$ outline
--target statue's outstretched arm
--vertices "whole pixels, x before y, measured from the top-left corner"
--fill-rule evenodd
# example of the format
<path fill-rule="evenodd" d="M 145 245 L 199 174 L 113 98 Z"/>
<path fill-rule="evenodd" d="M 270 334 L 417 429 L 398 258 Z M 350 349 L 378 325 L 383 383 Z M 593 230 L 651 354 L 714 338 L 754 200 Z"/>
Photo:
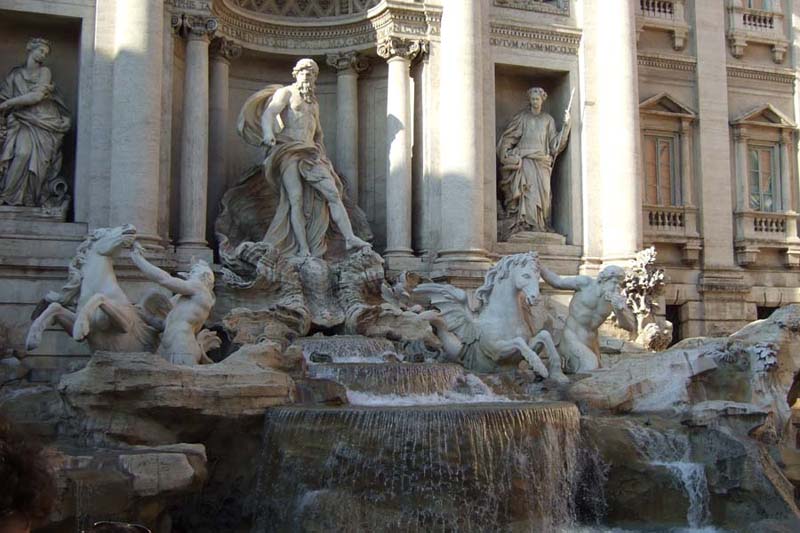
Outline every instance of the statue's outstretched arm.
<path fill-rule="evenodd" d="M 142 253 L 143 247 L 136 241 L 131 249 L 131 259 L 147 278 L 175 293 L 191 296 L 196 292 L 190 283 L 186 281 L 172 276 L 163 270 L 148 262 Z"/>
<path fill-rule="evenodd" d="M 561 276 L 553 272 L 544 266 L 540 266 L 540 272 L 543 279 L 547 284 L 557 289 L 577 291 L 585 285 L 585 276 Z"/>

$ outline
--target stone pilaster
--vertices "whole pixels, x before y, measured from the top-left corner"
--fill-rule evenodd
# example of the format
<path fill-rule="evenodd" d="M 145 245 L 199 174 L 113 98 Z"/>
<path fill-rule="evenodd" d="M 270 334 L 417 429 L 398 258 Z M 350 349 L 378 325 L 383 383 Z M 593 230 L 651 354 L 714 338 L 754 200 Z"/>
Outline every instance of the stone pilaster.
<path fill-rule="evenodd" d="M 186 63 L 185 67 L 183 125 L 181 143 L 179 232 L 177 250 L 180 260 L 187 260 L 193 257 L 211 259 L 212 255 L 205 238 L 208 184 L 209 110 L 209 43 L 218 26 L 217 20 L 210 17 L 183 14 L 173 16 L 172 25 L 175 32 L 186 40 Z"/>
<path fill-rule="evenodd" d="M 227 179 L 227 139 L 229 132 L 228 116 L 229 112 L 229 79 L 230 61 L 239 58 L 242 52 L 241 46 L 226 38 L 218 37 L 211 40 L 209 49 L 210 61 L 209 120 L 208 185 L 208 198 L 206 230 L 206 235 L 214 235 L 214 225 L 219 209 L 219 203 L 228 186 Z"/>
<path fill-rule="evenodd" d="M 726 8 L 723 2 L 695 2 L 693 27 L 703 30 L 693 32 L 697 57 L 698 151 L 701 155 L 697 160 L 698 201 L 703 240 L 702 269 L 697 288 L 702 300 L 700 305 L 690 305 L 689 325 L 694 324 L 687 335 L 712 335 L 729 334 L 755 318 L 755 306 L 747 302 L 749 283 L 735 263 L 734 254 L 734 230 L 732 212 L 737 209 L 750 210 L 747 166 L 747 131 L 743 128 L 735 132 L 737 185 L 737 206 L 730 201 L 733 197 L 730 158 L 730 135 L 728 99 L 726 32 Z"/>
<path fill-rule="evenodd" d="M 411 92 L 410 63 L 423 49 L 428 43 L 418 40 L 410 40 L 391 37 L 379 42 L 377 49 L 378 55 L 388 61 L 387 102 L 387 145 L 386 212 L 387 244 L 384 255 L 390 263 L 396 258 L 413 258 L 413 251 L 411 247 L 412 227 L 412 126 L 413 114 Z"/>
<path fill-rule="evenodd" d="M 584 207 L 584 231 L 589 233 L 585 242 L 590 242 L 599 236 L 602 242 L 586 255 L 602 254 L 598 259 L 603 263 L 627 262 L 640 247 L 642 238 L 641 217 L 642 206 L 639 149 L 638 92 L 638 69 L 635 39 L 635 0 L 619 0 L 611 10 L 603 0 L 592 0 L 586 4 L 587 20 L 591 18 L 590 43 L 586 43 L 587 87 L 591 86 L 590 103 L 585 106 L 586 121 L 583 133 L 593 153 L 588 157 L 584 169 L 584 183 L 591 193 L 590 201 Z M 606 65 L 614 65 L 615 76 L 607 76 Z M 592 220 L 589 212 L 602 213 L 599 219 Z M 599 232 L 595 223 L 601 224 Z"/>
<path fill-rule="evenodd" d="M 486 21 L 483 0 L 444 0 L 441 25 L 440 106 L 442 131 L 440 149 L 441 201 L 441 246 L 437 263 L 447 271 L 469 269 L 483 270 L 489 265 L 483 239 L 484 199 L 483 174 L 484 160 L 483 147 L 484 131 L 482 98 L 484 81 L 483 54 L 486 45 L 484 27 Z"/>
<path fill-rule="evenodd" d="M 354 203 L 358 202 L 359 179 L 358 156 L 358 75 L 368 67 L 368 63 L 366 59 L 355 51 L 327 55 L 327 64 L 337 70 L 337 129 L 335 159 L 336 166 L 339 173 L 347 182 L 349 196 Z"/>
<path fill-rule="evenodd" d="M 161 242 L 158 237 L 159 175 L 161 132 L 161 91 L 164 27 L 164 8 L 162 0 L 141 0 L 134 2 L 118 2 L 116 7 L 115 52 L 113 68 L 112 125 L 111 130 L 110 225 L 130 223 L 136 226 L 142 239 L 149 246 L 160 246 Z"/>

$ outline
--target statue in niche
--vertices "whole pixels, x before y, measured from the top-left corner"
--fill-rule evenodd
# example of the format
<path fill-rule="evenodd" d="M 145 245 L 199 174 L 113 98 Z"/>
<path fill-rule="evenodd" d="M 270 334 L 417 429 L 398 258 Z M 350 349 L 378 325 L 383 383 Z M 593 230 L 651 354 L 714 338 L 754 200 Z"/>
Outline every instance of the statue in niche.
<path fill-rule="evenodd" d="M 501 167 L 501 174 L 499 182 L 506 219 L 506 223 L 501 225 L 501 239 L 522 231 L 542 232 L 554 232 L 552 225 L 552 211 L 551 174 L 555 160 L 565 147 L 570 133 L 570 110 L 572 98 L 564 113 L 563 125 L 560 131 L 556 130 L 554 118 L 541 110 L 547 95 L 546 90 L 534 86 L 527 93 L 531 106 L 514 116 L 501 135 L 497 148 L 497 152 Z"/>
<path fill-rule="evenodd" d="M 224 193 L 220 214 L 215 222 L 223 285 L 235 291 L 253 291 L 258 293 L 258 309 L 237 308 L 225 317 L 225 322 L 243 324 L 256 315 L 266 328 L 268 338 L 305 335 L 313 327 L 328 328 L 343 327 L 347 333 L 361 332 L 380 318 L 380 283 L 384 275 L 382 258 L 369 245 L 372 234 L 364 214 L 350 199 L 326 152 L 314 88 L 320 67 L 311 59 L 300 59 L 293 70 L 294 83 L 288 86 L 271 85 L 249 97 L 240 112 L 237 128 L 245 143 L 266 148 L 266 156 L 261 163 L 246 170 L 239 183 Z"/>
<path fill-rule="evenodd" d="M 326 154 L 319 116 L 319 107 L 315 93 L 315 83 L 320 69 L 314 60 L 306 58 L 298 61 L 292 73 L 296 83 L 284 87 L 272 85 L 253 95 L 247 100 L 239 116 L 238 131 L 247 143 L 267 147 L 267 156 L 263 164 L 265 178 L 279 193 L 279 203 L 263 241 L 271 244 L 283 253 L 293 256 L 308 257 L 322 257 L 326 252 L 329 226 L 331 220 L 344 238 L 346 250 L 351 250 L 369 247 L 369 243 L 355 235 L 342 198 L 342 183 Z"/>
<path fill-rule="evenodd" d="M 157 352 L 172 364 L 191 365 L 214 362 L 206 355 L 209 350 L 219 347 L 221 342 L 215 333 L 203 327 L 215 303 L 215 297 L 213 292 L 214 282 L 214 273 L 206 262 L 201 260 L 193 262 L 189 273 L 182 273 L 185 279 L 174 277 L 149 262 L 144 256 L 142 245 L 134 241 L 131 253 L 131 259 L 140 271 L 149 279 L 174 293 L 171 309 L 165 318 L 164 329 Z"/>
<path fill-rule="evenodd" d="M 543 266 L 540 268 L 542 279 L 554 288 L 575 291 L 570 303 L 566 322 L 558 348 L 564 360 L 564 370 L 569 373 L 587 372 L 598 368 L 600 352 L 598 329 L 613 312 L 620 327 L 629 331 L 636 331 L 636 320 L 632 312 L 627 306 L 626 296 L 622 294 L 621 286 L 626 276 L 625 270 L 619 266 L 611 265 L 604 268 L 595 279 L 588 276 L 560 276 Z"/>
<path fill-rule="evenodd" d="M 52 48 L 48 40 L 34 37 L 27 44 L 28 57 L 25 64 L 12 69 L 0 86 L 0 189 L 0 205 L 54 208 L 62 207 L 67 201 L 67 183 L 60 175 L 62 161 L 61 147 L 64 135 L 69 131 L 71 123 L 69 113 L 52 82 L 51 72 L 43 63 Z"/>

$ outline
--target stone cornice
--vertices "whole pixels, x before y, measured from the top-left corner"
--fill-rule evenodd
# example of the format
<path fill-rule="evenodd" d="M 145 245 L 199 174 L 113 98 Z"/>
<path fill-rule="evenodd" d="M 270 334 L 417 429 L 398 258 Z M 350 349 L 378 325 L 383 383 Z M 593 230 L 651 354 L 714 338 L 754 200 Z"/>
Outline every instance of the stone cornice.
<path fill-rule="evenodd" d="M 494 0 L 493 3 L 497 7 L 552 14 L 565 16 L 569 16 L 569 0 L 562 0 L 559 5 L 554 5 L 545 3 L 540 0 Z"/>
<path fill-rule="evenodd" d="M 541 51 L 567 55 L 578 55 L 581 36 L 581 31 L 569 29 L 557 29 L 522 26 L 504 22 L 491 22 L 490 27 L 490 45 L 512 49 Z"/>
<path fill-rule="evenodd" d="M 441 17 L 440 8 L 425 5 L 411 4 L 389 0 L 384 0 L 374 8 L 356 17 L 309 19 L 284 19 L 277 17 L 267 17 L 240 9 L 227 0 L 215 0 L 212 11 L 221 23 L 220 33 L 240 43 L 243 47 L 266 52 L 319 55 L 347 50 L 366 50 L 375 48 L 378 42 L 390 37 L 413 39 L 427 39 L 438 34 Z"/>
<path fill-rule="evenodd" d="M 794 71 L 790 69 L 783 69 L 779 70 L 773 69 L 748 67 L 732 65 L 727 65 L 727 76 L 730 78 L 737 78 L 750 80 L 763 81 L 792 85 L 796 77 Z"/>
<path fill-rule="evenodd" d="M 166 0 L 165 5 L 172 11 L 183 11 L 199 13 L 210 13 L 212 1 L 210 0 Z"/>
<path fill-rule="evenodd" d="M 639 53 L 637 57 L 639 67 L 648 67 L 676 71 L 695 72 L 697 61 L 692 57 L 671 56 L 656 54 L 643 54 Z"/>

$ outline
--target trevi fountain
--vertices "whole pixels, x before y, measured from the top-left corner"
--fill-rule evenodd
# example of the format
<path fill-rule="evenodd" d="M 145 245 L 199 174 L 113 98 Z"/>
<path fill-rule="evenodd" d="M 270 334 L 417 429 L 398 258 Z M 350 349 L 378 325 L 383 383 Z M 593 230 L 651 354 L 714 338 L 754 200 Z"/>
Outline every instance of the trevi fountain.
<path fill-rule="evenodd" d="M 800 532 L 800 243 L 796 228 L 797 152 L 792 97 L 780 92 L 794 57 L 793 2 L 580 0 L 212 0 L 0 0 L 4 78 L 0 87 L 0 429 L 12 426 L 42 444 L 39 453 L 55 483 L 55 500 L 37 517 L 11 493 L 26 475 L 13 476 L 0 430 L 0 494 L 0 531 L 18 531 L 287 532 Z M 729 82 L 762 79 L 761 106 L 740 115 L 742 88 L 723 99 L 726 56 Z"/>

